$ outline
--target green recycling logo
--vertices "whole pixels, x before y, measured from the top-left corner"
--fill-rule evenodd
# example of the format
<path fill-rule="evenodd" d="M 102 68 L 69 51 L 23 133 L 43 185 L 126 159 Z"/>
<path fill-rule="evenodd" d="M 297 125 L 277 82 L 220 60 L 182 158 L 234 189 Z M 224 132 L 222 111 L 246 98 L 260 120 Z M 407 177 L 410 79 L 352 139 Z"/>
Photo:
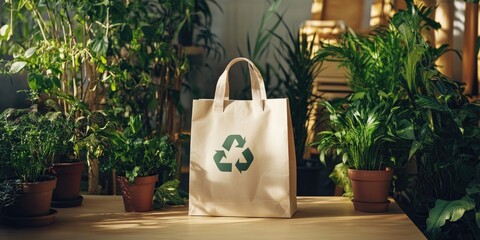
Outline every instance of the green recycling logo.
<path fill-rule="evenodd" d="M 228 153 L 232 147 L 234 142 L 237 142 L 236 148 L 240 148 L 243 149 L 247 140 L 240 135 L 229 135 L 225 140 L 222 146 L 224 150 L 216 150 L 216 152 L 213 158 L 215 163 L 220 171 L 225 172 L 232 172 L 232 163 L 227 163 L 221 162 L 223 158 L 227 159 L 225 149 Z M 239 158 L 236 162 L 235 166 L 238 170 L 241 173 L 249 168 L 254 159 L 253 154 L 248 147 L 241 152 L 246 161 L 245 163 L 241 163 Z"/>

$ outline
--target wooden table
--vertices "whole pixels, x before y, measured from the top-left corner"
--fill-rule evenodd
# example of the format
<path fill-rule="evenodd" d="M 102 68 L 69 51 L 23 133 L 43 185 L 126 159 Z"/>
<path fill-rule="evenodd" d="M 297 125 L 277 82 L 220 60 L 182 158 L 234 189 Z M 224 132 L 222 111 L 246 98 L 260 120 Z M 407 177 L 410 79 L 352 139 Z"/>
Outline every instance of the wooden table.
<path fill-rule="evenodd" d="M 354 211 L 353 206 L 348 198 L 336 197 L 298 197 L 298 210 L 292 219 L 243 218 L 229 217 L 203 217 L 187 215 L 187 206 L 170 207 L 166 209 L 143 213 L 128 213 L 124 212 L 121 196 L 92 196 L 86 195 L 80 207 L 58 209 L 55 223 L 45 227 L 17 229 L 0 226 L 0 240 L 23 239 L 35 240 L 42 239 L 82 239 L 86 240 L 95 239 L 197 239 L 213 240 L 240 239 L 244 240 L 261 239 L 296 239 L 300 240 L 313 239 L 426 239 L 423 235 L 401 210 L 396 203 L 392 202 L 388 213 L 380 214 L 365 214 Z"/>

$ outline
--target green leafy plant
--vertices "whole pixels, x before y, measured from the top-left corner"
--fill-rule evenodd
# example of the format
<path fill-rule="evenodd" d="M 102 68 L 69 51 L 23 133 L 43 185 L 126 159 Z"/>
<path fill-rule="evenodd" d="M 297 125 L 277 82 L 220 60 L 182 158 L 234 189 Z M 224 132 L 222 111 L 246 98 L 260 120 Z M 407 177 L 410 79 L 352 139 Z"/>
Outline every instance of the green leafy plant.
<path fill-rule="evenodd" d="M 38 100 L 41 95 L 45 94 L 57 100 L 63 112 L 67 114 L 72 106 L 64 98 L 72 98 L 83 101 L 91 110 L 98 109 L 100 100 L 103 94 L 102 85 L 109 75 L 105 68 L 110 26 L 109 21 L 111 2 L 107 1 L 98 4 L 88 1 L 56 1 L 48 0 L 44 1 L 23 0 L 19 1 L 8 1 L 2 5 L 2 11 L 8 23 L 1 27 L 8 30 L 8 34 L 4 35 L 1 44 L 9 48 L 9 53 L 15 58 L 7 64 L 8 74 L 15 74 L 21 71 L 26 70 L 30 94 L 32 98 Z"/>
<path fill-rule="evenodd" d="M 117 171 L 117 174 L 127 177 L 130 182 L 134 182 L 135 177 L 149 176 L 158 173 L 166 169 L 169 176 L 175 176 L 177 169 L 177 163 L 175 157 L 175 152 L 173 147 L 167 136 L 161 137 L 156 136 L 148 138 L 142 138 L 141 127 L 141 123 L 142 121 L 140 116 L 130 117 L 129 127 L 122 132 L 118 132 L 118 136 L 113 143 L 110 154 L 110 166 Z"/>
<path fill-rule="evenodd" d="M 358 92 L 373 91 L 394 92 L 399 90 L 399 83 L 398 76 L 402 67 L 399 63 L 403 61 L 405 55 L 402 48 L 400 47 L 401 43 L 397 32 L 389 30 L 381 26 L 371 34 L 365 36 L 356 34 L 352 31 L 343 34 L 335 44 L 324 44 L 315 57 L 319 60 L 324 60 L 328 61 L 339 62 L 339 66 L 347 69 L 347 76 L 349 79 L 349 84 L 354 92 Z"/>
<path fill-rule="evenodd" d="M 49 112 L 44 115 L 34 111 L 24 110 L 6 109 L 0 116 L 3 127 L 1 139 L 1 162 L 4 168 L 11 170 L 15 176 L 19 178 L 24 182 L 33 182 L 41 180 L 51 166 L 57 159 L 64 158 L 71 150 L 72 144 L 69 144 L 73 136 L 73 130 L 68 127 L 68 122 L 61 112 Z"/>
<path fill-rule="evenodd" d="M 280 91 L 280 83 L 274 83 L 273 76 L 274 78 L 275 71 L 272 67 L 272 63 L 266 62 L 265 61 L 269 56 L 269 54 L 273 47 L 272 41 L 274 38 L 274 34 L 280 25 L 281 21 L 276 14 L 283 0 L 275 0 L 273 1 L 269 2 L 269 6 L 263 14 L 257 31 L 254 39 L 251 39 L 249 33 L 247 33 L 246 40 L 247 45 L 245 53 L 238 47 L 237 48 L 238 54 L 247 58 L 254 62 L 262 75 L 266 86 L 269 87 L 267 94 L 272 97 L 278 97 L 283 95 Z M 241 90 L 242 95 L 248 96 L 250 93 L 250 82 L 246 80 L 245 83 L 245 87 Z M 248 79 L 247 69 L 243 69 L 243 73 L 244 79 Z"/>
<path fill-rule="evenodd" d="M 342 105 L 338 108 L 333 107 L 329 102 L 321 102 L 329 112 L 332 130 L 323 131 L 319 133 L 319 141 L 312 144 L 317 145 L 323 162 L 328 152 L 332 152 L 342 157 L 342 163 L 351 168 L 359 170 L 381 170 L 395 165 L 395 158 L 389 150 L 388 146 L 402 139 L 397 133 L 408 131 L 408 129 L 394 129 L 399 123 L 400 110 L 395 104 L 397 100 L 385 94 L 384 96 L 367 96 L 357 99 L 352 99 L 346 104 Z M 411 128 L 406 119 L 403 127 Z"/>
<path fill-rule="evenodd" d="M 194 7 L 186 23 L 182 28 L 179 34 L 179 43 L 184 46 L 189 46 L 194 45 L 199 46 L 206 50 L 206 56 L 213 54 L 214 59 L 219 59 L 225 55 L 225 49 L 219 40 L 217 35 L 211 32 L 211 30 L 213 19 L 212 12 L 210 6 L 214 6 L 221 11 L 223 10 L 216 0 L 194 0 L 193 3 Z"/>
<path fill-rule="evenodd" d="M 168 205 L 181 205 L 185 204 L 185 201 L 180 194 L 178 187 L 178 186 L 180 182 L 177 180 L 170 180 L 161 185 L 160 187 L 156 188 L 154 196 L 153 205 L 154 208 L 157 209 L 163 208 L 167 206 Z"/>
<path fill-rule="evenodd" d="M 249 36 L 247 33 L 247 50 L 244 54 L 239 48 L 240 55 L 244 55 L 256 63 L 264 78 L 266 86 L 268 90 L 269 97 L 288 97 L 291 110 L 292 121 L 297 162 L 303 159 L 307 136 L 308 120 L 314 107 L 314 103 L 318 100 L 319 96 L 313 96 L 313 82 L 320 69 L 320 63 L 313 59 L 313 43 L 307 40 L 307 36 L 303 34 L 296 34 L 285 22 L 282 15 L 277 13 L 278 8 L 282 2 L 281 0 L 271 1 L 267 10 L 262 16 L 261 23 L 252 44 Z M 272 63 L 266 62 L 264 68 L 261 63 L 269 54 L 271 48 L 275 49 L 276 62 Z M 287 31 L 287 37 L 281 36 L 274 32 L 282 25 Z M 246 87 L 242 92 L 246 94 L 250 88 L 250 84 L 246 83 Z M 277 45 L 271 44 L 272 40 L 279 40 Z M 274 63 L 277 67 L 272 67 Z M 277 20 L 273 21 L 276 16 Z"/>
<path fill-rule="evenodd" d="M 275 33 L 272 33 L 280 42 L 278 47 L 276 47 L 278 70 L 276 74 L 281 88 L 280 92 L 288 98 L 291 110 L 292 121 L 297 162 L 303 160 L 308 131 L 308 121 L 314 108 L 315 104 L 321 97 L 313 94 L 313 88 L 315 79 L 320 71 L 321 63 L 317 61 L 313 58 L 314 54 L 313 49 L 314 45 L 313 41 L 307 41 L 307 34 L 294 33 L 286 24 L 281 15 L 276 14 L 280 22 L 285 28 L 288 34 L 287 39 Z"/>
<path fill-rule="evenodd" d="M 143 115 L 142 129 L 147 132 L 155 132 L 160 135 L 168 134 L 172 140 L 180 133 L 183 108 L 180 103 L 181 88 L 189 85 L 185 80 L 185 76 L 190 68 L 186 50 L 182 44 L 181 33 L 183 29 L 190 29 L 193 35 L 196 31 L 197 43 L 206 50 L 206 54 L 212 53 L 217 57 L 222 54 L 223 48 L 214 35 L 210 30 L 212 18 L 208 2 L 217 3 L 211 0 L 169 0 L 165 1 L 151 0 L 145 1 L 132 1 L 127 4 L 123 3 L 116 3 L 114 8 L 111 12 L 111 24 L 117 26 L 111 33 L 112 40 L 107 57 L 108 63 L 107 69 L 113 74 L 106 82 L 108 83 L 106 102 L 107 102 L 106 110 L 123 128 L 127 127 L 130 116 Z"/>
<path fill-rule="evenodd" d="M 441 25 L 427 17 L 433 9 L 421 6 L 415 6 L 412 1 L 407 1 L 407 9 L 398 13 L 392 18 L 388 28 L 382 28 L 365 37 L 349 33 L 336 46 L 326 45 L 324 50 L 320 52 L 318 57 L 339 61 L 347 68 L 355 95 L 370 95 L 384 92 L 388 95 L 394 95 L 397 100 L 394 106 L 400 114 L 395 121 L 388 125 L 394 128 L 388 131 L 402 139 L 401 144 L 396 144 L 386 147 L 390 151 L 389 155 L 395 157 L 398 166 L 403 167 L 407 161 L 414 167 L 414 171 L 396 177 L 396 182 L 406 182 L 405 186 L 395 186 L 395 191 L 405 197 L 396 200 L 412 214 L 417 224 L 431 239 L 474 239 L 479 236 L 478 213 L 479 194 L 471 186 L 478 186 L 480 159 L 480 151 L 477 143 L 480 139 L 478 123 L 480 118 L 480 109 L 477 103 L 470 103 L 463 93 L 463 85 L 442 75 L 435 66 L 435 60 L 449 49 L 445 46 L 433 47 L 423 39 L 422 32 L 429 28 L 437 29 Z M 347 106 L 355 104 L 349 101 Z"/>

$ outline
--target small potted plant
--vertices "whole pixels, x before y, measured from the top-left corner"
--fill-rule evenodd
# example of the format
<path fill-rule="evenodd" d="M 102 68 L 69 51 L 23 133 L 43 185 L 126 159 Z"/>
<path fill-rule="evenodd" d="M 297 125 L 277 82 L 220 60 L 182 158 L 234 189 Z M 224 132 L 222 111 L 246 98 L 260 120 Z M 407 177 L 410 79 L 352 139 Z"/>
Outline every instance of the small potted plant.
<path fill-rule="evenodd" d="M 140 116 L 130 117 L 128 128 L 122 132 L 111 138 L 113 144 L 110 155 L 110 165 L 116 171 L 117 177 L 122 193 L 125 209 L 128 212 L 142 212 L 151 210 L 155 184 L 158 180 L 158 173 L 167 170 L 169 175 L 174 175 L 176 171 L 176 161 L 173 148 L 167 137 L 159 137 L 143 138 L 140 130 L 142 121 Z"/>
<path fill-rule="evenodd" d="M 403 132 L 411 130 L 411 124 L 406 120 L 400 120 L 398 109 L 395 105 L 395 100 L 387 96 L 374 98 L 369 96 L 365 96 L 361 98 L 353 100 L 353 96 L 347 103 L 336 108 L 327 102 L 322 103 L 330 114 L 331 130 L 319 132 L 319 141 L 313 144 L 317 145 L 322 159 L 328 151 L 335 153 L 341 157 L 342 163 L 348 167 L 348 176 L 352 184 L 354 208 L 358 211 L 365 212 L 386 212 L 389 204 L 388 198 L 389 190 L 392 179 L 395 160 L 390 153 L 392 145 L 401 140 L 396 133 L 400 125 Z"/>
<path fill-rule="evenodd" d="M 80 193 L 81 179 L 84 167 L 84 162 L 79 160 L 79 159 L 74 152 L 75 136 L 75 123 L 71 118 L 60 112 L 50 113 L 51 117 L 51 132 L 58 136 L 57 141 L 56 153 L 54 155 L 54 161 L 53 166 L 50 171 L 51 174 L 57 177 L 57 185 L 53 193 L 52 200 L 52 207 L 71 207 L 80 205 L 83 199 Z"/>
<path fill-rule="evenodd" d="M 11 225 L 22 226 L 40 226 L 53 223 L 56 211 L 50 209 L 52 194 L 57 182 L 55 177 L 48 174 L 58 150 L 59 141 L 60 137 L 57 132 L 52 131 L 52 127 L 55 123 L 55 113 L 48 113 L 44 115 L 37 112 L 35 108 L 23 110 L 7 109 L 0 116 L 0 120 L 2 127 L 0 131 L 0 162 L 3 179 L 13 179 L 19 188 L 15 203 L 2 210 L 2 218 L 3 222 Z"/>

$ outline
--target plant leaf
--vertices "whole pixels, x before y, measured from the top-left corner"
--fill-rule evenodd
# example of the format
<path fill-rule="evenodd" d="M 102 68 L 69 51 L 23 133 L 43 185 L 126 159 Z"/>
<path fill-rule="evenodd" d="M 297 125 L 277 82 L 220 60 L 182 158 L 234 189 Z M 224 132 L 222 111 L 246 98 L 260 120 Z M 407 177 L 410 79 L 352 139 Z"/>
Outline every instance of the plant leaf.
<path fill-rule="evenodd" d="M 465 212 L 471 210 L 475 208 L 475 201 L 468 197 L 464 197 L 461 199 L 452 201 L 448 201 L 439 199 L 435 202 L 435 207 L 430 210 L 428 219 L 426 220 L 427 228 L 425 232 L 430 238 L 435 239 L 440 232 L 440 228 L 445 225 L 446 221 L 454 222 L 462 218 Z"/>
<path fill-rule="evenodd" d="M 36 47 L 32 47 L 28 49 L 24 52 L 26 53 L 23 55 L 27 58 L 29 58 L 35 53 L 37 48 Z"/>
<path fill-rule="evenodd" d="M 27 63 L 28 62 L 22 61 L 16 61 L 18 62 L 14 62 L 11 67 L 9 71 L 9 74 L 15 74 L 19 72 L 24 68 Z"/>
<path fill-rule="evenodd" d="M 476 217 L 476 223 L 479 228 L 480 228 L 480 209 L 478 212 L 477 210 Z"/>
<path fill-rule="evenodd" d="M 418 141 L 414 141 L 411 146 L 408 159 L 411 159 L 414 154 L 422 147 L 422 143 Z"/>
<path fill-rule="evenodd" d="M 9 40 L 10 36 L 11 36 L 10 31 L 11 33 L 10 27 L 7 23 L 6 25 L 3 25 L 0 29 L 0 39 L 4 39 Z"/>

